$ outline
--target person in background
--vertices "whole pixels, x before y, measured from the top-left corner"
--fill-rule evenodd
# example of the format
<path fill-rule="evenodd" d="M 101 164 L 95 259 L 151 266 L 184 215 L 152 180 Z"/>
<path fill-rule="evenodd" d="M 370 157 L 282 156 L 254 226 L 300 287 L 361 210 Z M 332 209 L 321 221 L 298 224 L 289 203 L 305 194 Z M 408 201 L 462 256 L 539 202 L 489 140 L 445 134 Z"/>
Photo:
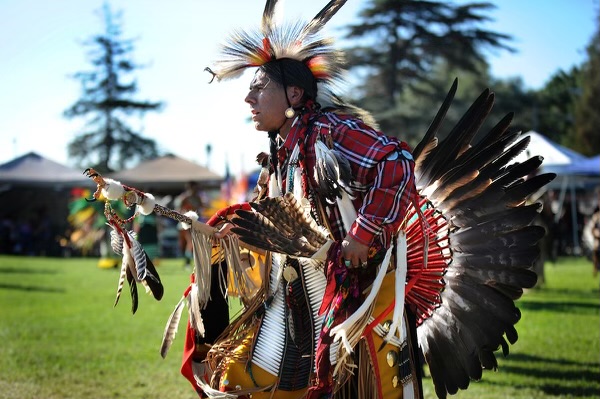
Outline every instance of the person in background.
<path fill-rule="evenodd" d="M 598 271 L 600 270 L 600 187 L 596 187 L 596 192 L 598 201 L 598 205 L 593 213 L 591 222 L 592 224 L 593 246 L 592 256 L 593 262 L 593 273 L 594 277 L 598 275 Z"/>
<path fill-rule="evenodd" d="M 14 221 L 10 216 L 9 218 L 8 212 L 3 212 L 0 218 L 0 254 L 13 254 L 16 241 L 16 229 Z"/>
<path fill-rule="evenodd" d="M 194 212 L 198 215 L 201 215 L 201 210 L 204 205 L 198 184 L 194 181 L 189 181 L 186 185 L 186 189 L 175 199 L 175 205 L 179 212 L 183 214 L 190 212 Z M 192 255 L 192 240 L 190 231 L 185 229 L 179 223 L 178 227 L 179 233 L 179 247 L 180 253 L 184 258 L 184 267 L 190 267 Z"/>
<path fill-rule="evenodd" d="M 158 223 L 156 213 L 151 213 L 148 215 L 139 215 L 136 219 L 133 227 L 135 232 L 137 233 L 137 239 L 143 246 L 148 256 L 155 265 L 158 264 L 160 253 L 158 234 Z"/>

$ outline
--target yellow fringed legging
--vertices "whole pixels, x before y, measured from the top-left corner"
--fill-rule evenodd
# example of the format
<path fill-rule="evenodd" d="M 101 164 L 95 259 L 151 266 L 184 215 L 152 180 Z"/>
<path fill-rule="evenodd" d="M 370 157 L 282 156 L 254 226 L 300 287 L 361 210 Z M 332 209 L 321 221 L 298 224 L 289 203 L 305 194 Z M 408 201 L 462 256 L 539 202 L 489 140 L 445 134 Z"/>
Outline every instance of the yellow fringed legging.
<path fill-rule="evenodd" d="M 359 348 L 361 358 L 358 371 L 357 384 L 358 393 L 352 394 L 361 399 L 403 399 L 402 378 L 400 374 L 397 360 L 400 356 L 398 347 L 389 343 L 379 350 L 383 340 L 378 334 L 372 331 L 360 341 Z M 256 330 L 248 331 L 241 344 L 232 351 L 231 355 L 225 358 L 224 370 L 219 381 L 219 390 L 234 393 L 245 390 L 264 389 L 263 393 L 254 391 L 251 396 L 254 399 L 300 399 L 306 394 L 307 388 L 294 391 L 284 391 L 276 387 L 278 377 L 268 372 L 256 365 L 241 359 L 248 359 L 248 355 L 255 338 Z M 385 278 L 376 302 L 373 314 L 375 316 L 383 312 L 393 300 L 395 282 L 393 273 L 389 273 Z M 410 351 L 410 363 L 411 374 L 407 379 L 413 381 L 415 386 L 415 397 L 418 397 L 414 365 L 415 361 L 414 354 Z M 347 397 L 346 390 L 341 390 L 336 394 L 336 398 Z M 240 395 L 241 398 L 249 395 Z M 408 342 L 408 348 L 412 347 Z"/>

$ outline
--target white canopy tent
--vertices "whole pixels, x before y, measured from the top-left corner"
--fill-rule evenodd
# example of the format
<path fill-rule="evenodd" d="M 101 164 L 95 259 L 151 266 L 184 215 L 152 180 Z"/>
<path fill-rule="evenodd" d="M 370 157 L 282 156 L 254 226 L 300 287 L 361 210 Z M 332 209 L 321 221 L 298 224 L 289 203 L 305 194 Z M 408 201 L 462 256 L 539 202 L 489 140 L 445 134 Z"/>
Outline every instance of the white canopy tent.
<path fill-rule="evenodd" d="M 549 172 L 558 174 L 556 179 L 545 188 L 549 190 L 555 190 L 559 192 L 555 210 L 553 209 L 555 223 L 558 223 L 563 211 L 563 207 L 568 194 L 570 201 L 570 217 L 573 223 L 572 230 L 575 254 L 581 254 L 579 231 L 580 229 L 577 221 L 578 205 L 577 190 L 587 192 L 592 191 L 594 187 L 600 185 L 600 155 L 589 158 L 554 142 L 548 138 L 534 131 L 530 131 L 521 136 L 530 138 L 530 143 L 527 149 L 517 157 L 514 161 L 522 162 L 534 156 L 540 155 L 544 159 L 541 169 L 542 174 Z"/>
<path fill-rule="evenodd" d="M 515 158 L 515 161 L 522 162 L 534 156 L 542 156 L 544 160 L 542 167 L 544 171 L 555 171 L 552 169 L 558 169 L 575 164 L 586 159 L 586 157 L 572 150 L 558 144 L 537 132 L 533 131 L 529 131 L 521 136 L 523 138 L 528 137 L 530 141 L 529 145 L 526 150 Z"/>

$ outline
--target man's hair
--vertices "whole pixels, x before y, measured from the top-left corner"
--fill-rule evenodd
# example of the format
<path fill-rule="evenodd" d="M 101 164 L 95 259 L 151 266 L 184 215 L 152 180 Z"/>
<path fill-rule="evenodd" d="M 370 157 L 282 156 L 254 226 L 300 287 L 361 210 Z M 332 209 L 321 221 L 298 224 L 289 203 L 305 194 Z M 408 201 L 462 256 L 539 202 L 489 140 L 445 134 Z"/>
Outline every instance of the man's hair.
<path fill-rule="evenodd" d="M 302 62 L 287 58 L 284 58 L 266 63 L 259 67 L 268 77 L 283 86 L 296 86 L 304 90 L 304 101 L 311 99 L 316 101 L 317 93 L 317 85 L 316 80 L 308 67 Z"/>

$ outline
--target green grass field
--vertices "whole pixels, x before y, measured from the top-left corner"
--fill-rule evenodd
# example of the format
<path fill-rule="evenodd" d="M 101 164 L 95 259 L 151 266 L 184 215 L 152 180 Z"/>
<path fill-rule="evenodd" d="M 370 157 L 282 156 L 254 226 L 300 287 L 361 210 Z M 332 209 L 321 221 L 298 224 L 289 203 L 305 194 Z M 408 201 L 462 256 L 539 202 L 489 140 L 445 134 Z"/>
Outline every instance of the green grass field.
<path fill-rule="evenodd" d="M 0 257 L 0 399 L 58 399 L 81 398 L 99 399 L 136 398 L 150 399 L 157 398 L 189 399 L 197 397 L 188 383 L 179 373 L 183 335 L 183 320 L 177 337 L 167 359 L 163 360 L 158 353 L 166 320 L 188 284 L 188 270 L 182 269 L 182 260 L 166 260 L 159 263 L 158 269 L 166 289 L 164 299 L 159 303 L 149 296 L 141 296 L 138 312 L 131 316 L 129 295 L 125 291 L 118 306 L 112 309 L 118 277 L 117 269 L 99 269 L 95 259 L 64 259 L 9 257 Z M 583 259 L 568 258 L 546 266 L 546 283 L 544 287 L 527 292 L 519 303 L 523 316 L 518 326 L 520 336 L 509 357 L 499 359 L 499 372 L 485 372 L 482 381 L 472 383 L 469 389 L 453 397 L 463 398 L 600 398 L 600 297 L 597 278 L 592 277 L 590 263 Z M 424 378 L 425 398 L 435 398 L 430 378 Z"/>

